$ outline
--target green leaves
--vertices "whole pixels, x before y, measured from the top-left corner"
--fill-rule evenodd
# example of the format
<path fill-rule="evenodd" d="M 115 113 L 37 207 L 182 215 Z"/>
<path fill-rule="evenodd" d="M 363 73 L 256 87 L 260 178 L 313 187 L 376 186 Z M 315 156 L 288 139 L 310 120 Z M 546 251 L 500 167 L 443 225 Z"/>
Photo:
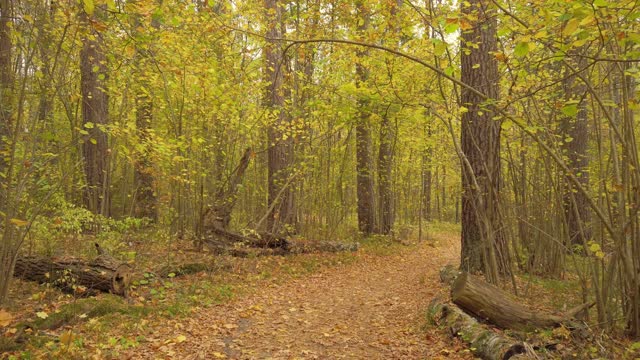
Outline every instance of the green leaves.
<path fill-rule="evenodd" d="M 578 104 L 576 103 L 567 103 L 561 110 L 561 111 L 565 116 L 570 117 L 576 116 L 578 112 Z"/>
<path fill-rule="evenodd" d="M 519 42 L 516 46 L 514 50 L 514 54 L 519 57 L 523 57 L 527 55 L 529 52 L 529 43 L 527 42 Z"/>

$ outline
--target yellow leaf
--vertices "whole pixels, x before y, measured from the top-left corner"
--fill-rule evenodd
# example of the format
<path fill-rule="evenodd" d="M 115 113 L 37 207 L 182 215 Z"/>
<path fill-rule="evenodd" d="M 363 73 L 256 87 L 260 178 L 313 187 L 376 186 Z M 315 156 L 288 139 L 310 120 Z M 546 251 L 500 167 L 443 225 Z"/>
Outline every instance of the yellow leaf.
<path fill-rule="evenodd" d="M 15 218 L 11 218 L 13 219 L 10 219 L 10 222 L 16 226 L 21 227 L 28 225 L 30 223 L 27 221 Z"/>
<path fill-rule="evenodd" d="M 0 326 L 4 327 L 5 326 L 9 325 L 13 319 L 13 316 L 8 312 L 3 309 L 0 309 Z"/>
<path fill-rule="evenodd" d="M 568 36 L 573 34 L 577 29 L 579 24 L 579 20 L 575 18 L 569 20 L 562 32 L 564 36 Z"/>
<path fill-rule="evenodd" d="M 226 355 L 223 354 L 219 352 L 214 352 L 213 355 L 215 358 L 220 359 L 225 359 L 227 358 Z"/>
<path fill-rule="evenodd" d="M 48 314 L 45 312 L 43 311 L 39 311 L 41 312 L 37 312 L 36 315 L 39 318 L 44 319 L 48 318 Z"/>
<path fill-rule="evenodd" d="M 185 335 L 180 335 L 176 337 L 175 340 L 176 343 L 181 343 L 183 342 L 187 340 L 185 339 L 187 339 Z"/>
<path fill-rule="evenodd" d="M 94 1 L 92 0 L 83 0 L 83 5 L 85 12 L 89 15 L 93 15 L 95 8 Z"/>

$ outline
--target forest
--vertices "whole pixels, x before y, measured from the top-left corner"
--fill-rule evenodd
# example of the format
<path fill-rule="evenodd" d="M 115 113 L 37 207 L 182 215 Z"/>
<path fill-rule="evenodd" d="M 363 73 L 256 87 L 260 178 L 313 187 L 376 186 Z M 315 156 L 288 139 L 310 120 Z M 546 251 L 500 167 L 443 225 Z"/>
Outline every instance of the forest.
<path fill-rule="evenodd" d="M 640 170 L 639 125 L 640 1 L 625 0 L 0 0 L 0 359 L 640 359 Z"/>

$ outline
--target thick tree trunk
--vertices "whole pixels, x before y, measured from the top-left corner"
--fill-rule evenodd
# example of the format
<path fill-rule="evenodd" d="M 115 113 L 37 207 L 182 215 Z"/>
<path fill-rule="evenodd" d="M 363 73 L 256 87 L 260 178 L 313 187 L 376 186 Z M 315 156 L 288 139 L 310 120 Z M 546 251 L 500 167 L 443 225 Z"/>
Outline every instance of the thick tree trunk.
<path fill-rule="evenodd" d="M 480 319 L 485 320 L 502 328 L 526 331 L 536 329 L 553 327 L 568 323 L 577 313 L 589 307 L 591 304 L 579 306 L 562 315 L 555 315 L 539 311 L 530 310 L 512 299 L 510 295 L 501 289 L 465 272 L 457 276 L 452 286 L 451 294 L 453 303 Z"/>
<path fill-rule="evenodd" d="M 127 297 L 131 278 L 131 268 L 128 264 L 117 261 L 105 253 L 100 253 L 94 261 L 87 261 L 73 258 L 65 259 L 54 259 L 38 257 L 21 257 L 17 258 L 14 276 L 22 279 L 44 283 L 49 283 L 65 291 L 80 294 L 92 295 L 96 292 L 108 292 Z"/>
<path fill-rule="evenodd" d="M 370 116 L 369 101 L 364 98 L 359 98 L 357 106 L 358 110 L 358 114 L 356 118 L 356 161 L 357 183 L 357 206 L 358 226 L 360 231 L 367 235 L 375 232 L 376 223 L 375 220 L 375 201 L 372 147 L 372 139 L 370 127 Z M 367 51 L 363 50 L 357 53 L 358 60 L 356 64 L 356 82 L 358 87 L 361 88 L 365 86 L 368 78 L 368 71 L 366 67 L 363 63 L 367 55 Z M 369 15 L 364 3 L 362 1 L 358 1 L 356 6 L 359 20 L 358 32 L 363 36 L 369 25 Z"/>
<path fill-rule="evenodd" d="M 264 104 L 267 108 L 275 113 L 276 118 L 274 124 L 268 128 L 268 198 L 269 208 L 276 204 L 270 212 L 267 221 L 267 228 L 269 232 L 277 233 L 296 232 L 297 222 L 295 214 L 295 200 L 290 179 L 292 175 L 293 155 L 293 134 L 290 133 L 288 116 L 285 110 L 285 101 L 284 74 L 288 65 L 283 61 L 282 47 L 278 41 L 269 41 L 264 48 L 265 66 L 265 76 L 268 86 L 265 92 Z M 265 0 L 264 5 L 267 13 L 266 22 L 269 27 L 267 33 L 268 38 L 276 39 L 282 37 L 284 27 L 283 14 L 283 6 L 279 0 Z"/>
<path fill-rule="evenodd" d="M 500 166 L 500 122 L 494 119 L 493 103 L 462 87 L 461 94 L 462 105 L 467 109 L 462 116 L 461 147 L 469 166 L 462 166 L 463 197 L 462 202 L 462 241 L 461 268 L 472 273 L 485 272 L 492 280 L 498 271 L 507 272 L 510 268 L 508 249 L 499 216 Z M 493 100 L 498 99 L 499 94 L 497 61 L 493 55 L 497 48 L 495 13 L 489 0 L 472 0 L 462 4 L 462 13 L 472 25 L 472 29 L 464 31 L 462 35 L 461 69 L 461 81 L 481 92 Z"/>
<path fill-rule="evenodd" d="M 573 102 L 577 110 L 576 115 L 566 115 L 561 119 L 560 130 L 563 137 L 562 146 L 567 158 L 567 165 L 574 173 L 584 188 L 589 189 L 589 177 L 588 168 L 589 164 L 588 143 L 588 122 L 587 109 L 586 86 L 575 76 L 570 76 L 563 81 L 563 85 L 566 102 Z M 590 221 L 590 209 L 586 195 L 576 189 L 570 181 L 566 181 L 563 197 L 564 213 L 567 225 L 568 245 L 584 245 L 591 238 Z M 584 61 L 578 61 L 578 68 L 583 66 Z"/>
<path fill-rule="evenodd" d="M 101 127 L 108 123 L 108 98 L 106 90 L 106 81 L 107 73 L 106 58 L 104 53 L 102 35 L 90 23 L 91 16 L 83 12 L 80 16 L 86 32 L 84 37 L 80 55 L 83 130 L 89 133 L 84 137 L 83 150 L 84 168 L 86 183 L 84 195 L 85 206 L 95 214 L 109 216 L 110 206 L 109 177 L 109 156 L 107 135 Z"/>

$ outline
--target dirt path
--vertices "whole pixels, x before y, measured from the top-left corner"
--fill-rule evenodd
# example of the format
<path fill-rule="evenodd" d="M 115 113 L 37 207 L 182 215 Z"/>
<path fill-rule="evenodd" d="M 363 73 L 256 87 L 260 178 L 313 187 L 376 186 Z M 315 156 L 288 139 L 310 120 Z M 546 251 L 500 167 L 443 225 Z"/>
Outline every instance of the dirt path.
<path fill-rule="evenodd" d="M 219 358 L 242 359 L 401 359 L 473 358 L 463 351 L 458 352 L 459 346 L 435 329 L 423 330 L 425 312 L 429 301 L 442 290 L 438 278 L 438 269 L 449 262 L 455 262 L 459 253 L 457 237 L 436 236 L 437 248 L 423 244 L 409 248 L 401 254 L 390 256 L 365 255 L 352 264 L 326 270 L 279 285 L 270 286 L 226 304 L 202 310 L 189 319 L 182 319 L 157 335 L 162 339 L 179 339 L 174 341 L 146 345 L 136 349 L 134 357 L 194 359 L 214 359 Z"/>

